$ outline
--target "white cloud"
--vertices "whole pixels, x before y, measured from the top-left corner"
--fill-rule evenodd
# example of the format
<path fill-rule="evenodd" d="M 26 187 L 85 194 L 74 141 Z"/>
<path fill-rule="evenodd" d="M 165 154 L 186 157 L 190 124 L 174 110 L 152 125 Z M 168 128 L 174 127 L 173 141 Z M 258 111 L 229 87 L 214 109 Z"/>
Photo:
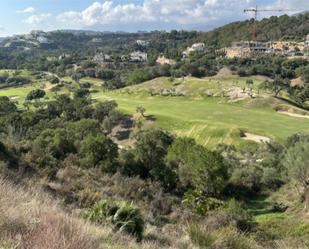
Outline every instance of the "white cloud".
<path fill-rule="evenodd" d="M 34 13 L 35 12 L 35 8 L 34 8 L 30 6 L 31 7 L 28 7 L 24 9 L 16 11 L 18 13 L 25 14 Z"/>
<path fill-rule="evenodd" d="M 309 1 L 299 0 L 275 0 L 274 2 L 267 5 L 267 7 L 278 9 L 286 9 L 295 10 L 296 12 L 299 10 L 301 11 L 308 10 L 309 6 Z"/>
<path fill-rule="evenodd" d="M 24 23 L 34 26 L 41 25 L 48 20 L 49 20 L 49 19 L 52 15 L 49 13 L 41 13 L 43 14 L 38 14 L 29 16 L 28 18 L 24 19 Z"/>
<path fill-rule="evenodd" d="M 147 23 L 174 23 L 182 25 L 207 24 L 212 21 L 222 19 L 233 18 L 241 16 L 243 8 L 246 7 L 253 6 L 254 0 L 144 0 L 143 4 L 136 4 L 132 3 L 124 4 L 114 4 L 113 1 L 95 2 L 81 12 L 71 11 L 62 13 L 57 16 L 57 21 L 60 23 L 79 25 L 82 27 L 88 27 L 101 25 L 105 25 Z"/>
<path fill-rule="evenodd" d="M 140 3 L 126 3 L 118 4 L 113 0 L 101 0 L 93 3 L 83 10 L 79 11 L 68 11 L 57 14 L 51 19 L 52 15 L 47 13 L 39 13 L 33 14 L 24 20 L 25 23 L 44 29 L 48 28 L 52 29 L 75 28 L 80 29 L 87 28 L 91 29 L 122 30 L 124 29 L 133 30 L 154 29 L 185 28 L 207 29 L 233 21 L 246 19 L 253 16 L 250 14 L 244 14 L 243 9 L 255 6 L 255 0 L 144 0 Z M 299 0 L 271 0 L 268 4 L 260 5 L 259 8 L 279 9 L 296 9 L 300 6 L 305 9 L 309 7 L 309 1 Z M 281 12 L 267 12 L 260 15 L 260 17 L 264 17 L 283 13 Z M 30 7 L 23 10 L 29 13 L 32 11 Z"/>

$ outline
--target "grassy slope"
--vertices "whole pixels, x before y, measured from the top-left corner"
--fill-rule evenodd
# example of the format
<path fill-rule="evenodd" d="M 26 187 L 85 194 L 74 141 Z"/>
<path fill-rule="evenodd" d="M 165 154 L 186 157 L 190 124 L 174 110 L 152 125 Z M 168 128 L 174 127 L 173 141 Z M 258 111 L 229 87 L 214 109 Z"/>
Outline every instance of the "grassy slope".
<path fill-rule="evenodd" d="M 24 101 L 28 93 L 33 90 L 39 88 L 44 89 L 45 84 L 49 83 L 48 82 L 43 80 L 36 80 L 34 76 L 28 71 L 26 70 L 22 70 L 18 76 L 27 78 L 31 80 L 31 84 L 24 85 L 20 87 L 13 87 L 2 89 L 0 89 L 0 96 L 7 96 L 18 102 L 20 106 Z M 5 72 L 9 73 L 9 74 L 12 78 L 14 70 L 0 70 L 0 75 Z M 54 96 L 53 92 L 48 91 L 46 95 L 50 98 Z"/>
<path fill-rule="evenodd" d="M 227 89 L 233 87 L 243 88 L 247 78 L 240 78 L 225 71 L 221 71 L 217 76 L 200 79 L 190 77 L 183 79 L 176 79 L 173 83 L 167 78 L 158 78 L 142 84 L 134 86 L 121 90 L 109 92 L 102 92 L 100 88 L 102 81 L 88 78 L 82 79 L 81 82 L 89 82 L 93 84 L 93 89 L 97 91 L 92 96 L 98 100 L 111 99 L 115 99 L 118 103 L 120 108 L 124 111 L 131 114 L 134 114 L 137 106 L 144 106 L 147 111 L 147 115 L 153 115 L 157 120 L 156 125 L 165 128 L 182 136 L 189 136 L 195 138 L 200 143 L 207 146 L 212 147 L 219 143 L 234 143 L 237 145 L 243 145 L 249 143 L 240 138 L 239 133 L 239 128 L 255 134 L 264 135 L 274 139 L 281 140 L 296 132 L 303 131 L 309 131 L 309 120 L 307 119 L 292 117 L 277 113 L 270 107 L 269 103 L 259 104 L 247 107 L 243 102 L 233 103 L 229 103 L 225 100 L 221 98 L 207 98 L 203 96 L 205 91 L 209 89 L 217 93 L 222 89 Z M 0 96 L 19 97 L 16 99 L 21 105 L 29 91 L 43 86 L 47 82 L 42 82 L 33 80 L 32 84 L 16 88 L 0 89 Z M 187 97 L 166 97 L 158 96 L 152 97 L 147 93 L 149 89 L 161 90 L 174 88 L 175 86 L 186 92 Z M 253 87 L 255 90 L 264 77 L 251 77 L 254 82 Z M 22 71 L 23 76 L 32 77 L 28 71 Z M 47 96 L 51 98 L 54 94 L 48 90 Z M 74 81 L 67 77 L 63 80 Z M 267 96 L 263 92 L 262 96 Z"/>
<path fill-rule="evenodd" d="M 239 133 L 239 129 L 243 129 L 249 132 L 267 136 L 273 139 L 281 140 L 296 132 L 303 131 L 309 131 L 309 120 L 307 119 L 292 117 L 277 113 L 272 109 L 268 103 L 259 105 L 248 107 L 242 102 L 236 103 L 230 103 L 221 98 L 208 98 L 202 97 L 202 93 L 207 89 L 216 90 L 235 86 L 236 79 L 238 82 L 237 88 L 245 86 L 245 79 L 234 76 L 229 77 L 215 77 L 202 79 L 190 78 L 186 78 L 184 82 L 178 80 L 171 82 L 166 78 L 160 78 L 121 90 L 103 93 L 101 92 L 94 94 L 95 98 L 100 100 L 107 99 L 114 99 L 118 102 L 121 109 L 126 112 L 131 114 L 135 112 L 137 106 L 144 106 L 147 111 L 147 115 L 153 115 L 157 120 L 157 125 L 170 130 L 181 136 L 189 136 L 194 138 L 202 144 L 211 147 L 219 143 L 235 143 L 239 145 L 247 143 L 240 138 Z M 173 97 L 149 96 L 146 92 L 150 89 L 171 89 L 175 83 L 182 85 L 189 97 Z M 254 87 L 255 89 L 262 80 L 258 77 L 253 77 L 255 83 Z M 263 93 L 264 97 L 267 95 Z"/>

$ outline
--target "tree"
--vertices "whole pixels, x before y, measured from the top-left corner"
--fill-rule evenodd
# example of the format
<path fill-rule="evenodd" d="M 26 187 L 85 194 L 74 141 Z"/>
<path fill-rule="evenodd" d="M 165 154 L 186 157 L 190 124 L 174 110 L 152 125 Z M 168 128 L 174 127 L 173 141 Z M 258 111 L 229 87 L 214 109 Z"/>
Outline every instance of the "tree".
<path fill-rule="evenodd" d="M 135 84 L 141 83 L 150 79 L 150 73 L 147 71 L 140 69 L 138 69 L 129 74 L 127 81 L 130 85 Z"/>
<path fill-rule="evenodd" d="M 17 107 L 8 97 L 4 96 L 0 97 L 0 115 L 6 115 L 10 113 L 16 112 L 17 111 Z"/>
<path fill-rule="evenodd" d="M 305 189 L 309 184 L 309 136 L 301 136 L 294 140 L 294 143 L 289 146 L 284 152 L 284 156 L 282 160 L 283 165 L 284 165 L 287 172 L 288 177 L 292 177 L 290 178 L 300 183 Z"/>
<path fill-rule="evenodd" d="M 145 114 L 146 110 L 143 106 L 139 106 L 136 108 L 136 112 L 139 113 L 144 117 L 144 112 Z"/>
<path fill-rule="evenodd" d="M 223 158 L 219 153 L 210 151 L 200 145 L 196 144 L 195 140 L 188 138 L 177 138 L 169 149 L 167 157 L 167 160 L 172 168 L 176 171 L 181 184 L 184 188 L 198 190 L 209 196 L 216 196 L 221 193 L 228 179 L 228 167 Z"/>
<path fill-rule="evenodd" d="M 74 81 L 79 82 L 80 80 L 83 76 L 81 73 L 74 73 L 72 76 L 72 78 Z"/>
<path fill-rule="evenodd" d="M 97 135 L 89 135 L 81 144 L 80 150 L 80 154 L 83 158 L 82 162 L 85 166 L 90 167 L 100 167 L 103 171 L 110 172 L 115 172 L 116 170 L 115 164 L 115 160 L 118 156 L 118 146 L 109 138 L 104 135 L 101 134 Z"/>
<path fill-rule="evenodd" d="M 249 86 L 247 87 L 251 89 L 254 83 L 252 79 L 247 79 L 246 81 L 246 85 Z"/>
<path fill-rule="evenodd" d="M 292 99 L 298 104 L 305 108 L 306 107 L 306 103 L 309 99 L 309 83 L 307 83 L 303 86 L 297 86 L 291 87 L 288 91 L 290 98 Z"/>
<path fill-rule="evenodd" d="M 58 84 L 60 81 L 58 77 L 54 76 L 50 79 L 50 83 L 54 84 Z"/>
<path fill-rule="evenodd" d="M 175 176 L 170 169 L 165 163 L 165 158 L 167 154 L 169 146 L 173 143 L 174 137 L 166 131 L 159 129 L 149 129 L 140 132 L 137 136 L 135 146 L 135 150 L 134 152 L 139 165 L 143 165 L 144 171 L 141 176 L 145 178 L 149 177 L 154 180 L 162 182 L 166 188 L 172 188 L 175 183 Z"/>
<path fill-rule="evenodd" d="M 296 69 L 296 71 L 297 75 L 301 77 L 306 83 L 309 83 L 309 65 L 301 67 L 300 67 Z"/>
<path fill-rule="evenodd" d="M 46 92 L 45 91 L 40 89 L 38 89 L 30 91 L 26 97 L 27 98 L 25 99 L 30 101 L 34 99 L 38 99 L 43 98 L 46 94 Z"/>
<path fill-rule="evenodd" d="M 265 80 L 267 81 L 263 82 L 261 88 L 263 88 L 269 90 L 274 93 L 274 96 L 277 97 L 281 91 L 288 89 L 289 89 L 290 85 L 290 81 L 288 79 L 284 79 L 279 77 L 276 77 L 273 81 Z"/>
<path fill-rule="evenodd" d="M 88 89 L 80 88 L 82 89 L 77 89 L 74 93 L 74 99 L 79 98 L 86 98 L 90 95 L 90 91 Z"/>
<path fill-rule="evenodd" d="M 118 105 L 116 102 L 117 101 L 111 100 L 113 101 L 106 101 L 98 103 L 95 108 L 93 115 L 93 119 L 94 118 L 100 122 L 102 122 L 105 118 L 109 116 L 110 113 L 116 109 Z"/>

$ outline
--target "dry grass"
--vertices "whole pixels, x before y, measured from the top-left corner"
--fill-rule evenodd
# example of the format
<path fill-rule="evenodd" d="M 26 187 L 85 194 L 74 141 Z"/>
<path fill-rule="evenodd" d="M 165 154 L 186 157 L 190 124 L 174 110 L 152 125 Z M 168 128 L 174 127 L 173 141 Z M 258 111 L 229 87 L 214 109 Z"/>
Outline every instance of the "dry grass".
<path fill-rule="evenodd" d="M 50 196 L 40 191 L 35 187 L 26 190 L 20 186 L 16 186 L 5 180 L 0 177 L 0 249 L 97 249 L 101 248 L 105 249 L 139 249 L 180 248 L 180 247 L 187 248 L 187 241 L 181 241 L 180 238 L 184 234 L 181 232 L 175 234 L 175 227 L 170 229 L 174 232 L 164 230 L 159 233 L 155 230 L 149 229 L 142 243 L 137 243 L 133 237 L 127 236 L 119 232 L 117 233 L 109 227 L 95 225 L 86 223 L 85 221 L 64 212 Z M 162 233 L 168 235 L 162 237 Z"/>
<path fill-rule="evenodd" d="M 20 188 L 12 185 L 6 180 L 0 179 L 0 247 L 10 248 L 33 249 L 84 249 L 89 248 L 93 249 L 100 248 L 95 239 L 91 237 L 89 227 L 76 219 L 66 214 L 55 204 L 51 201 L 49 197 L 34 189 L 27 191 L 27 192 Z"/>

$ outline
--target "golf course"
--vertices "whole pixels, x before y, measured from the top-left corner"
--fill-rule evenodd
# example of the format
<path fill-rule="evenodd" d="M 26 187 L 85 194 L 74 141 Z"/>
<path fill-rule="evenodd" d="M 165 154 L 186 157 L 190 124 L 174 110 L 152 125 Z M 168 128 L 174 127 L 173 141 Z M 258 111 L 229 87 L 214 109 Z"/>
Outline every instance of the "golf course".
<path fill-rule="evenodd" d="M 221 72 L 217 76 L 200 79 L 189 77 L 174 80 L 164 77 L 158 78 L 138 85 L 130 86 L 120 90 L 104 91 L 101 86 L 103 81 L 87 78 L 79 82 L 91 82 L 93 92 L 91 97 L 96 101 L 115 100 L 122 111 L 131 115 L 136 114 L 136 108 L 140 106 L 146 109 L 145 116 L 150 121 L 144 123 L 145 127 L 150 125 L 163 128 L 179 136 L 186 136 L 194 138 L 199 143 L 207 147 L 212 148 L 221 143 L 243 146 L 253 141 L 257 142 L 273 140 L 282 141 L 291 135 L 300 131 L 309 131 L 309 125 L 308 112 L 301 110 L 285 101 L 277 99 L 265 91 L 259 92 L 258 86 L 265 78 L 258 76 L 252 76 L 251 94 L 256 96 L 250 98 L 245 78 L 229 74 L 225 75 Z M 0 96 L 7 96 L 16 101 L 21 107 L 28 92 L 36 88 L 46 89 L 47 99 L 51 99 L 56 93 L 47 85 L 46 81 L 33 80 L 31 84 L 19 87 L 0 89 Z M 300 114 L 293 116 L 277 111 L 278 108 L 295 112 Z M 73 88 L 79 85 L 70 78 L 66 77 L 63 81 L 72 81 Z M 67 93 L 68 88 L 62 87 L 56 94 Z M 27 76 L 31 78 L 30 73 L 22 72 Z"/>

